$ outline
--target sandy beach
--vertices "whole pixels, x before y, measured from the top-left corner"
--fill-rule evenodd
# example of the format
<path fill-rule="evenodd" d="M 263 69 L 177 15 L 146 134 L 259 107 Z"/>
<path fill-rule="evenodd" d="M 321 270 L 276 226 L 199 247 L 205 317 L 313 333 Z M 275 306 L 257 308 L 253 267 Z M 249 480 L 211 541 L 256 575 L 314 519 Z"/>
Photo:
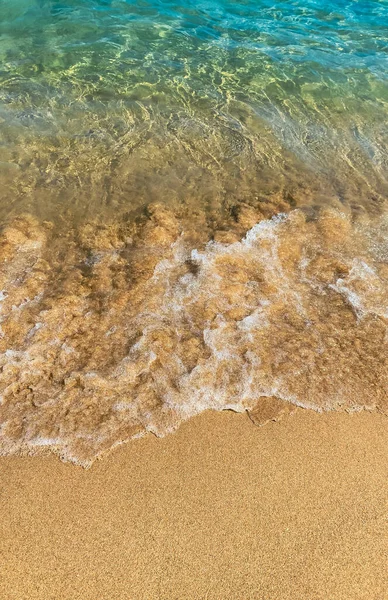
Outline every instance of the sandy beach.
<path fill-rule="evenodd" d="M 0 600 L 388 600 L 388 0 L 200 1 L 120 0 L 0 0 Z"/>
<path fill-rule="evenodd" d="M 321 414 L 300 410 L 281 421 L 257 428 L 244 414 L 207 412 L 183 424 L 177 432 L 162 439 L 150 435 L 120 447 L 88 470 L 60 462 L 55 456 L 26 458 L 7 457 L 0 460 L 0 549 L 1 563 L 0 594 L 1 600 L 200 600 L 297 600 L 381 600 L 388 596 L 387 559 L 387 463 L 388 432 L 386 416 L 364 412 L 356 414 Z"/>

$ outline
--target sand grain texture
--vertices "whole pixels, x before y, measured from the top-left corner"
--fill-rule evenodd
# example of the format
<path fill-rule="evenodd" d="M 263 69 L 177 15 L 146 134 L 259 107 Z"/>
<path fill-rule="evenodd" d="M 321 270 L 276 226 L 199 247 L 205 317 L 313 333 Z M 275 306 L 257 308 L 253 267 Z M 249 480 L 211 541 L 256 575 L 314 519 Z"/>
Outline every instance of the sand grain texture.
<path fill-rule="evenodd" d="M 318 414 L 301 410 L 279 422 L 256 428 L 246 415 L 207 412 L 182 425 L 177 432 L 161 440 L 151 436 L 124 445 L 87 471 L 50 457 L 21 458 L 7 457 L 0 460 L 0 596 L 1 600 L 202 600 L 382 600 L 388 597 L 387 562 L 387 450 L 388 434 L 386 417 L 378 414 Z"/>

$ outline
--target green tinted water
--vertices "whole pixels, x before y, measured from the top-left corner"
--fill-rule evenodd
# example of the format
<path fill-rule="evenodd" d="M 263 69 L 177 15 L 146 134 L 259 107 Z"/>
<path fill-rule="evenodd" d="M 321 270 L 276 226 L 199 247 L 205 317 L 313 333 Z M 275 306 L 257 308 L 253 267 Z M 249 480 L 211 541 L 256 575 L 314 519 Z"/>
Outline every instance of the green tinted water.
<path fill-rule="evenodd" d="M 198 203 L 216 214 L 237 200 L 255 202 L 256 195 L 277 192 L 294 197 L 293 203 L 313 202 L 380 203 L 387 190 L 388 88 L 387 84 L 388 6 L 386 1 L 345 2 L 336 0 L 325 4 L 311 0 L 307 2 L 229 2 L 218 0 L 195 2 L 99 0 L 87 1 L 7 0 L 0 5 L 0 123 L 2 190 L 1 217 L 27 210 L 43 217 L 78 215 L 138 210 L 150 201 Z"/>

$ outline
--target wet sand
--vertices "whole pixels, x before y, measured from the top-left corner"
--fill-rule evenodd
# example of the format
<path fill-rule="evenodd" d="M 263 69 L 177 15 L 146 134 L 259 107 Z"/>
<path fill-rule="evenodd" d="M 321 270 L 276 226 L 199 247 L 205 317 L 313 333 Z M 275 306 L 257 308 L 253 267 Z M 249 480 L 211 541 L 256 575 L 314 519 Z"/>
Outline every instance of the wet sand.
<path fill-rule="evenodd" d="M 244 414 L 206 412 L 184 423 L 177 432 L 160 440 L 151 435 L 118 448 L 88 470 L 60 462 L 56 457 L 5 457 L 0 459 L 0 599 L 5 600 L 150 600 L 158 599 L 277 600 L 381 600 L 388 597 L 387 559 L 388 433 L 386 417 L 376 413 L 320 414 L 298 409 L 294 415 L 258 428 Z"/>

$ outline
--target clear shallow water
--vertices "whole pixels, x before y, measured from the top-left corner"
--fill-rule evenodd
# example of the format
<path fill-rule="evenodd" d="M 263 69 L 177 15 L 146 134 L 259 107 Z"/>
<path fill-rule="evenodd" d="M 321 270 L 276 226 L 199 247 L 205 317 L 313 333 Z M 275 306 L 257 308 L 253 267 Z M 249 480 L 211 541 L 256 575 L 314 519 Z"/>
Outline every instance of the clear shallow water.
<path fill-rule="evenodd" d="M 161 436 L 178 426 L 181 421 L 207 408 L 249 410 L 258 423 L 298 405 L 318 409 L 387 409 L 388 235 L 387 231 L 388 115 L 388 2 L 184 2 L 75 1 L 70 2 L 3 0 L 0 9 L 0 216 L 2 223 L 0 285 L 1 354 L 0 451 L 6 453 L 52 448 L 68 460 L 89 465 L 97 455 L 134 436 L 150 430 Z"/>
<path fill-rule="evenodd" d="M 195 190 L 196 202 L 213 203 L 217 212 L 233 199 L 251 198 L 253 186 L 265 194 L 275 188 L 294 191 L 309 185 L 324 202 L 335 196 L 350 202 L 355 194 L 367 196 L 387 194 L 388 60 L 388 2 L 376 2 L 229 2 L 221 1 L 185 2 L 75 1 L 69 2 L 4 0 L 0 8 L 0 128 L 4 195 L 17 211 L 25 204 L 46 216 L 53 204 L 53 215 L 68 209 L 81 215 L 113 205 L 114 210 L 131 210 L 153 200 L 183 200 L 190 185 Z"/>

